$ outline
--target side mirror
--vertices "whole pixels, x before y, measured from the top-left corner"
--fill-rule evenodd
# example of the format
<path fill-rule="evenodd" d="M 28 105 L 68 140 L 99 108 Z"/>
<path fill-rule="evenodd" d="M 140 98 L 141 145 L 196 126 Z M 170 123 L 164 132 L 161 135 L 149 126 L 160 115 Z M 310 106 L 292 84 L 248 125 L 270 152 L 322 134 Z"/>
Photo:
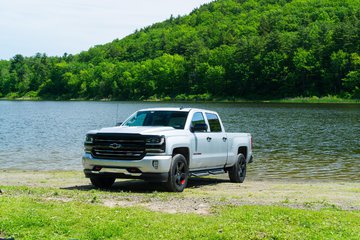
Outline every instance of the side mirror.
<path fill-rule="evenodd" d="M 118 122 L 117 121 L 116 126 L 120 126 L 123 122 Z"/>
<path fill-rule="evenodd" d="M 196 125 L 191 127 L 191 132 L 206 132 L 208 128 L 207 124 L 203 124 L 199 123 L 198 124 L 194 124 Z"/>

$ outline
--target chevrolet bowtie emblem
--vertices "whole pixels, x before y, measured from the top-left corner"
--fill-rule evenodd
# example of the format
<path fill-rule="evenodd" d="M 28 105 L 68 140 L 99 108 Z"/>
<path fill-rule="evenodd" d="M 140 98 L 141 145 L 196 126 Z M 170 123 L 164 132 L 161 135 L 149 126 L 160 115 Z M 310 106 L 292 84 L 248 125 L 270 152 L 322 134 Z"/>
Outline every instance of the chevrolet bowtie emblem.
<path fill-rule="evenodd" d="M 113 143 L 108 146 L 112 149 L 119 149 L 123 146 L 122 145 L 117 143 Z"/>

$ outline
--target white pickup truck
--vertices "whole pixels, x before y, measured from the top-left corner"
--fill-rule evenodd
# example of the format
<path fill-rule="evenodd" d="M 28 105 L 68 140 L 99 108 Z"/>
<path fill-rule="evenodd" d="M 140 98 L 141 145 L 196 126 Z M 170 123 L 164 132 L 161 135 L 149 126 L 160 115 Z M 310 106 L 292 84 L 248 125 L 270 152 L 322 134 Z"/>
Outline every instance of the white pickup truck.
<path fill-rule="evenodd" d="M 220 174 L 228 172 L 231 182 L 241 183 L 245 180 L 247 163 L 252 162 L 252 139 L 250 133 L 226 133 L 220 118 L 216 112 L 207 110 L 191 108 L 156 108 L 139 110 L 118 126 L 91 131 L 87 133 L 84 145 L 85 152 L 82 159 L 85 176 L 89 178 L 95 187 L 104 188 L 111 187 L 116 178 L 133 178 L 156 182 L 163 182 L 168 191 L 182 192 L 186 186 L 190 176 L 203 176 L 211 174 Z"/>

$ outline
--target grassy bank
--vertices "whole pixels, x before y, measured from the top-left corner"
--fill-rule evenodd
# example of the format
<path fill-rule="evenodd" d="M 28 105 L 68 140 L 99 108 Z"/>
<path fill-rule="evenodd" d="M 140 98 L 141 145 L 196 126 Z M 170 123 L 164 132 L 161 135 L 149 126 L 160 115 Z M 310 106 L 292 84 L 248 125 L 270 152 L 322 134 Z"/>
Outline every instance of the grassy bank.
<path fill-rule="evenodd" d="M 65 202 L 41 199 L 31 196 L 31 189 L 26 196 L 1 196 L 0 201 L 0 237 L 13 237 L 17 239 L 359 239 L 360 228 L 358 224 L 360 217 L 360 212 L 348 212 L 331 209 L 315 210 L 305 210 L 271 206 L 242 206 L 238 207 L 228 206 L 214 208 L 211 215 L 204 216 L 193 214 L 171 214 L 154 212 L 137 207 L 127 208 L 116 207 L 112 208 L 102 206 L 93 200 L 87 202 L 79 201 Z"/>
<path fill-rule="evenodd" d="M 154 98 L 138 100 L 130 100 L 133 101 L 158 102 L 203 102 L 226 103 L 281 103 L 343 103 L 360 104 L 360 99 L 351 99 L 334 96 L 319 97 L 315 96 L 309 97 L 300 97 L 279 99 L 263 100 L 249 100 L 238 98 L 221 98 L 205 97 L 202 95 L 192 95 L 188 96 L 171 98 L 170 97 L 158 98 Z M 17 98 L 0 98 L 0 100 L 17 101 L 120 101 L 117 99 L 87 99 L 83 98 L 75 99 L 51 98 L 50 99 L 37 97 L 21 97 Z"/>
<path fill-rule="evenodd" d="M 358 99 L 351 99 L 341 98 L 336 96 L 332 96 L 320 97 L 314 96 L 312 97 L 302 97 L 290 98 L 277 100 L 273 100 L 270 102 L 291 103 L 355 103 L 359 104 L 360 102 L 360 100 Z"/>
<path fill-rule="evenodd" d="M 242 184 L 229 183 L 225 176 L 216 178 L 192 178 L 186 191 L 180 194 L 164 192 L 160 186 L 139 181 L 118 181 L 110 191 L 102 191 L 93 188 L 80 172 L 55 172 L 9 171 L 1 170 L 0 178 L 0 238 L 31 239 L 230 239 L 360 239 L 360 228 L 358 224 L 360 217 L 360 183 L 308 182 L 261 182 L 248 180 Z"/>

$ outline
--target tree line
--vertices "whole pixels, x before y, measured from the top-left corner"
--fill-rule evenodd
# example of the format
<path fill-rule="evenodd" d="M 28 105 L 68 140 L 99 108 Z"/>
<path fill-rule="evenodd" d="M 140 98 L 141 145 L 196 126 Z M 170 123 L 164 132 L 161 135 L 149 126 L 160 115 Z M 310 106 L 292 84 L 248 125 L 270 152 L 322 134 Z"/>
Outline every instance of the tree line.
<path fill-rule="evenodd" d="M 14 98 L 23 97 L 50 99 L 98 99 L 135 100 L 160 98 L 181 100 L 190 99 L 210 100 L 214 98 L 273 99 L 303 96 L 320 96 L 334 95 L 346 98 L 360 98 L 360 0 L 218 0 L 195 9 L 187 16 L 172 16 L 167 20 L 139 30 L 128 36 L 103 45 L 98 45 L 78 54 L 52 57 L 39 53 L 28 58 L 19 54 L 8 60 L 0 60 L 0 97 Z"/>

